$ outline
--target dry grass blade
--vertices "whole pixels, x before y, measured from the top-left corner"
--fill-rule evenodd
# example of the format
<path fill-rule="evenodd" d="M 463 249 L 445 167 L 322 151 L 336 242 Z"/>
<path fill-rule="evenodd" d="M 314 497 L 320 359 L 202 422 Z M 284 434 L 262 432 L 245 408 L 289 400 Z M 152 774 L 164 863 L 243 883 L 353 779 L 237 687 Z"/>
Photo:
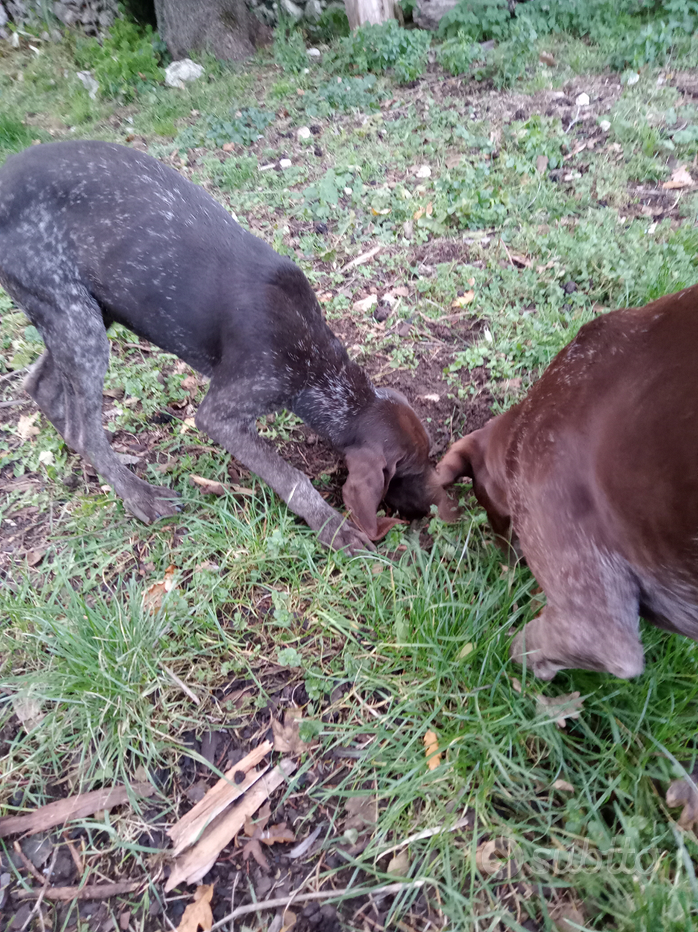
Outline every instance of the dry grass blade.
<path fill-rule="evenodd" d="M 244 826 L 245 822 L 288 777 L 296 768 L 297 764 L 289 759 L 281 761 L 273 771 L 260 779 L 230 811 L 219 814 L 198 842 L 175 861 L 165 888 L 167 893 L 182 882 L 194 883 L 200 880 L 210 869 L 215 862 L 220 852 Z"/>
<path fill-rule="evenodd" d="M 103 809 L 107 809 L 126 803 L 132 796 L 149 797 L 155 793 L 155 788 L 149 783 L 134 783 L 130 787 L 120 786 L 98 790 L 71 797 L 48 804 L 28 815 L 20 816 L 11 816 L 0 818 L 0 838 L 15 834 L 31 834 L 49 829 L 75 819 L 83 818 Z"/>
<path fill-rule="evenodd" d="M 203 799 L 179 820 L 168 832 L 173 844 L 173 855 L 176 856 L 196 842 L 208 824 L 232 802 L 238 798 L 264 774 L 269 767 L 258 770 L 253 769 L 272 749 L 272 742 L 265 741 L 227 771 L 223 777 L 206 794 Z M 237 774 L 243 774 L 242 780 Z"/>

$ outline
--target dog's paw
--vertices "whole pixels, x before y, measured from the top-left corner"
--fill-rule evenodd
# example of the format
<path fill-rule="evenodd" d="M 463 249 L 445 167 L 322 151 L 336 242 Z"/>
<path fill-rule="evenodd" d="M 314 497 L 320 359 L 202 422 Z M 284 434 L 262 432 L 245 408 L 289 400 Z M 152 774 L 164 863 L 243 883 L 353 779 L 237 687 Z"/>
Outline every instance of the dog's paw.
<path fill-rule="evenodd" d="M 135 491 L 124 497 L 124 505 L 133 515 L 145 524 L 150 524 L 161 518 L 175 515 L 181 510 L 181 506 L 178 502 L 179 496 L 177 492 L 166 487 L 155 486 L 142 482 L 140 487 Z"/>
<path fill-rule="evenodd" d="M 341 518 L 341 522 L 328 522 L 320 531 L 318 536 L 321 542 L 330 548 L 339 551 L 343 551 L 350 555 L 354 555 L 368 551 L 375 551 L 375 546 L 366 534 L 357 528 L 349 521 Z"/>
<path fill-rule="evenodd" d="M 513 638 L 510 650 L 510 659 L 521 666 L 525 665 L 533 675 L 542 680 L 552 680 L 557 673 L 565 667 L 548 659 L 542 650 L 534 645 L 531 631 L 526 638 L 526 627 Z"/>

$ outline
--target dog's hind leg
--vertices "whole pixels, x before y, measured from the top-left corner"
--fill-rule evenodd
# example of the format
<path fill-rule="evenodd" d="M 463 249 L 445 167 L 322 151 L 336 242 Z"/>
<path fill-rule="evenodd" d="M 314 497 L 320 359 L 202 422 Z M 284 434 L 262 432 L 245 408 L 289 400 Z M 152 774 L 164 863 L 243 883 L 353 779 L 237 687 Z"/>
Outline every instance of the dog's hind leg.
<path fill-rule="evenodd" d="M 137 477 L 121 464 L 109 444 L 102 426 L 102 390 L 109 357 L 109 344 L 100 307 L 81 284 L 69 284 L 56 289 L 49 303 L 28 292 L 23 294 L 17 289 L 13 289 L 13 296 L 39 329 L 47 349 L 28 377 L 26 387 L 41 409 L 61 433 L 69 446 L 87 459 L 123 500 L 126 507 L 137 517 L 146 523 L 176 512 L 175 493 L 170 490 L 152 486 Z"/>
<path fill-rule="evenodd" d="M 644 667 L 644 653 L 639 635 L 639 595 L 637 582 L 619 557 L 601 551 L 587 540 L 577 548 L 548 554 L 543 566 L 535 559 L 529 563 L 545 592 L 548 605 L 515 636 L 511 648 L 512 659 L 527 666 L 540 679 L 552 679 L 561 669 L 574 668 L 608 672 L 620 678 L 629 678 L 639 675 Z"/>

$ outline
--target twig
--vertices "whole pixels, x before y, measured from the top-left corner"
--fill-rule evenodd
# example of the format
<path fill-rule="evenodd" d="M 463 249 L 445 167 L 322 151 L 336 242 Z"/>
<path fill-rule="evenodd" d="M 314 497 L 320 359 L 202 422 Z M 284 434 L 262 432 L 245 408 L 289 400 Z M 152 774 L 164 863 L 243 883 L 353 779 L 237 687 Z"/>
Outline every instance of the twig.
<path fill-rule="evenodd" d="M 29 366 L 22 367 L 23 368 L 6 373 L 0 376 L 0 383 L 7 381 L 22 374 L 28 370 Z"/>
<path fill-rule="evenodd" d="M 438 827 L 430 829 L 426 829 L 407 837 L 397 844 L 380 852 L 375 856 L 381 857 L 398 850 L 416 841 L 422 840 L 442 833 L 454 832 L 460 828 L 468 826 L 471 820 L 467 815 L 456 822 L 456 823 L 448 828 L 444 828 Z"/>
<path fill-rule="evenodd" d="M 48 899 L 63 901 L 108 899 L 115 896 L 134 892 L 143 886 L 144 880 L 137 881 L 98 884 L 81 887 L 74 886 L 66 887 L 48 887 L 43 895 Z M 15 894 L 21 899 L 27 899 L 37 895 L 37 890 L 23 890 Z"/>
<path fill-rule="evenodd" d="M 31 398 L 25 399 L 17 399 L 0 402 L 0 409 L 3 409 L 12 407 L 23 406 L 31 403 Z"/>
<path fill-rule="evenodd" d="M 375 247 L 352 260 L 343 267 L 342 272 L 345 272 L 355 267 L 368 261 L 372 258 L 383 248 L 381 243 Z"/>
<path fill-rule="evenodd" d="M 581 108 L 577 106 L 577 113 L 574 119 L 570 123 L 564 133 L 569 133 L 573 126 L 580 122 L 580 116 Z"/>
<path fill-rule="evenodd" d="M 171 670 L 163 663 L 161 661 L 161 665 L 164 670 L 172 680 L 196 705 L 200 705 L 200 700 L 186 684 Z"/>
<path fill-rule="evenodd" d="M 231 892 L 231 913 L 230 928 L 229 932 L 234 932 L 234 914 L 235 910 L 234 903 L 236 889 L 242 872 L 238 871 L 235 876 Z"/>
<path fill-rule="evenodd" d="M 43 885 L 36 902 L 20 930 L 22 932 L 30 926 L 33 917 L 38 911 L 42 929 L 45 930 L 45 925 L 43 917 L 40 912 L 41 906 L 47 892 L 58 852 L 58 846 L 54 847 L 50 863 L 44 880 Z"/>
<path fill-rule="evenodd" d="M 230 914 L 217 922 L 211 927 L 211 932 L 222 927 L 226 923 L 244 915 L 264 910 L 290 906 L 295 903 L 324 899 L 331 899 L 352 898 L 365 895 L 383 895 L 397 893 L 406 889 L 420 889 L 426 884 L 425 879 L 409 882 L 398 882 L 374 889 L 366 888 L 348 888 L 313 892 L 305 894 L 297 894 L 293 893 L 288 896 L 249 904 L 239 907 Z"/>
<path fill-rule="evenodd" d="M 39 883 L 44 884 L 45 878 L 35 867 L 31 861 L 27 857 L 22 850 L 18 841 L 14 841 L 14 849 L 24 866 L 29 872 Z"/>

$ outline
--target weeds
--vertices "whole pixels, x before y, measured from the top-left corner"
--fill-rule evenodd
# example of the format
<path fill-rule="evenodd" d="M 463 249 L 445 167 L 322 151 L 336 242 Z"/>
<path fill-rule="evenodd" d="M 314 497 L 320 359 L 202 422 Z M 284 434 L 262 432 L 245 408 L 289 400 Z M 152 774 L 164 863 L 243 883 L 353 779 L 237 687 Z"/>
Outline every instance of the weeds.
<path fill-rule="evenodd" d="M 420 31 L 409 31 L 401 28 L 394 19 L 380 25 L 364 25 L 352 34 L 340 40 L 329 64 L 334 71 L 341 73 L 367 73 L 382 74 L 389 71 L 393 73 L 397 82 L 403 84 L 414 80 L 425 71 L 427 60 L 427 53 L 431 43 L 431 39 L 428 33 Z"/>
<path fill-rule="evenodd" d="M 76 63 L 82 68 L 91 69 L 100 87 L 100 94 L 105 97 L 132 100 L 150 82 L 158 82 L 164 80 L 164 73 L 160 65 L 162 58 L 163 45 L 149 25 L 142 29 L 127 19 L 117 18 L 112 25 L 101 46 L 96 40 L 78 39 L 75 50 Z"/>

